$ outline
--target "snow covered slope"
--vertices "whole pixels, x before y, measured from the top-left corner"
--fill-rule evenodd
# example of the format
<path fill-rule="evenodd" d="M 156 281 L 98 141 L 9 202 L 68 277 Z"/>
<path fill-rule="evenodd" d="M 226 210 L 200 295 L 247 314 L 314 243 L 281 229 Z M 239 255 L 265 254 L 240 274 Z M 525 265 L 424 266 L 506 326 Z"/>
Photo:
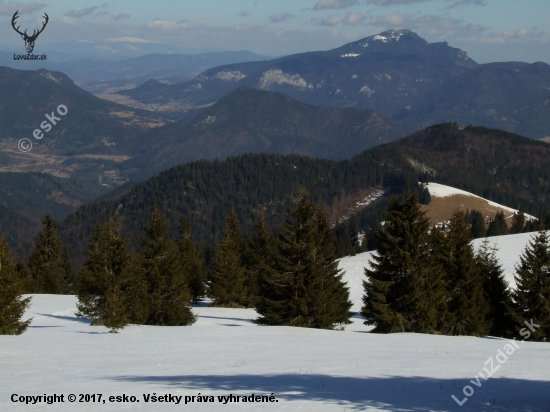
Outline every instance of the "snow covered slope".
<path fill-rule="evenodd" d="M 107 333 L 104 327 L 93 327 L 75 317 L 75 298 L 71 296 L 36 295 L 28 314 L 35 318 L 28 331 L 20 336 L 0 336 L 0 411 L 69 411 L 73 412 L 120 411 L 167 411 L 185 410 L 201 412 L 226 411 L 305 411 L 309 412 L 356 411 L 547 411 L 550 400 L 550 344 L 526 342 L 486 381 L 480 378 L 481 388 L 469 382 L 486 366 L 485 362 L 507 344 L 506 340 L 409 334 L 376 335 L 362 332 L 360 323 L 345 331 L 329 331 L 300 328 L 255 326 L 249 321 L 257 316 L 253 310 L 200 307 L 195 309 L 199 316 L 197 324 L 190 327 L 166 327 L 130 326 L 115 335 Z M 27 405 L 10 401 L 14 394 L 20 396 L 64 394 L 65 403 Z M 278 403 L 223 403 L 216 397 L 231 395 L 274 395 Z M 195 396 L 195 402 L 184 405 L 185 397 L 179 405 L 167 403 L 146 403 L 143 395 Z M 80 394 L 101 394 L 105 403 L 78 402 Z M 463 388 L 468 384 L 475 392 L 460 408 L 451 396 L 464 400 Z M 136 403 L 110 403 L 109 396 L 136 396 Z M 214 403 L 198 403 L 196 396 L 213 396 Z M 66 401 L 69 394 L 77 394 L 76 403 Z"/>
<path fill-rule="evenodd" d="M 494 237 L 488 237 L 490 248 L 497 246 L 497 257 L 504 270 L 506 279 L 511 287 L 515 288 L 514 276 L 515 270 L 515 265 L 519 262 L 519 258 L 532 237 L 536 236 L 536 232 Z M 353 304 L 352 311 L 359 312 L 362 305 L 362 296 L 363 294 L 362 281 L 366 279 L 364 275 L 364 268 L 367 266 L 373 252 L 366 252 L 355 256 L 343 258 L 339 260 L 339 267 L 345 272 L 344 279 L 350 289 L 350 298 Z M 477 239 L 473 241 L 475 249 L 480 246 L 484 239 Z"/>
<path fill-rule="evenodd" d="M 432 200 L 431 205 L 422 206 L 422 210 L 426 211 L 427 215 L 433 223 L 438 223 L 450 220 L 454 211 L 458 209 L 463 211 L 475 209 L 479 211 L 488 219 L 493 219 L 497 212 L 503 211 L 507 219 L 511 219 L 513 215 L 518 210 L 491 201 L 463 190 L 440 184 L 431 182 L 426 185 L 430 193 Z M 535 219 L 534 217 L 526 214 L 526 219 Z"/>

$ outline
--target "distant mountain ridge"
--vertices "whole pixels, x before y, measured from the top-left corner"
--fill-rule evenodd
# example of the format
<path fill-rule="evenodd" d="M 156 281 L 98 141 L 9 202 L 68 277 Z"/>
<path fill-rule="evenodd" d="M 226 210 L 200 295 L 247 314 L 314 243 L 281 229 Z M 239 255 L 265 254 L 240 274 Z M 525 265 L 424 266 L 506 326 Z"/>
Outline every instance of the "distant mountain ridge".
<path fill-rule="evenodd" d="M 117 185 L 129 180 L 148 178 L 163 169 L 180 163 L 202 159 L 223 158 L 249 152 L 292 153 L 334 159 L 348 158 L 372 146 L 390 142 L 405 135 L 405 131 L 377 111 L 352 108 L 331 108 L 308 105 L 281 94 L 242 88 L 231 93 L 217 103 L 192 118 L 176 122 L 162 118 L 151 112 L 127 107 L 100 99 L 81 89 L 64 74 L 43 69 L 36 71 L 24 71 L 0 67 L 0 153 L 0 171 L 35 172 L 46 172 L 59 177 L 67 177 L 97 181 L 101 178 L 103 183 Z M 22 153 L 18 148 L 18 141 L 25 138 L 33 142 L 32 151 Z M 32 135 L 37 128 L 42 134 L 39 140 Z M 58 115 L 58 107 L 65 107 L 66 115 Z M 49 131 L 40 126 L 45 122 L 51 126 Z M 51 123 L 47 118 L 57 116 Z"/>
<path fill-rule="evenodd" d="M 165 54 L 155 53 L 131 58 L 114 60 L 103 60 L 90 58 L 64 61 L 14 61 L 11 53 L 0 52 L 0 66 L 26 70 L 31 69 L 44 69 L 63 72 L 84 89 L 96 93 L 116 87 L 122 88 L 132 81 L 140 84 L 152 78 L 170 83 L 185 81 L 195 77 L 205 70 L 217 66 L 233 63 L 264 60 L 269 58 L 255 54 L 247 50 L 239 51 L 216 52 L 197 54 L 187 54 L 179 53 Z"/>
<path fill-rule="evenodd" d="M 134 89 L 124 90 L 119 93 L 146 104 L 162 104 L 168 102 L 179 102 L 179 110 L 192 110 L 212 104 L 231 91 L 241 86 L 284 93 L 300 101 L 317 105 L 374 109 L 394 120 L 410 132 L 441 122 L 457 121 L 464 125 L 475 125 L 498 128 L 533 138 L 550 136 L 550 88 L 550 66 L 544 63 L 505 62 L 480 65 L 467 56 L 465 51 L 449 46 L 447 42 L 429 43 L 412 31 L 404 29 L 394 29 L 350 43 L 332 50 L 302 53 L 266 61 L 225 65 L 207 70 L 191 81 L 169 85 L 152 80 Z"/>
<path fill-rule="evenodd" d="M 215 104 L 190 119 L 174 123 L 149 132 L 147 151 L 121 164 L 120 168 L 130 176 L 146 177 L 174 165 L 199 159 L 220 159 L 245 153 L 273 153 L 305 155 L 318 158 L 339 160 L 349 158 L 368 148 L 394 141 L 405 135 L 405 131 L 376 111 L 351 108 L 337 108 L 313 106 L 297 101 L 283 94 L 268 92 L 242 87 L 228 94 Z M 140 165 L 145 168 L 134 176 L 131 170 Z"/>
<path fill-rule="evenodd" d="M 178 99 L 192 107 L 214 102 L 230 91 L 242 86 L 285 93 L 296 99 L 312 104 L 332 106 L 348 106 L 376 109 L 389 116 L 407 105 L 411 98 L 446 80 L 478 66 L 464 51 L 450 47 L 445 43 L 429 43 L 411 31 L 402 29 L 389 31 L 354 42 L 332 50 L 297 54 L 267 61 L 226 65 L 205 71 L 193 81 L 166 87 L 159 85 L 155 88 L 148 84 L 122 93 L 142 102 L 151 103 Z"/>

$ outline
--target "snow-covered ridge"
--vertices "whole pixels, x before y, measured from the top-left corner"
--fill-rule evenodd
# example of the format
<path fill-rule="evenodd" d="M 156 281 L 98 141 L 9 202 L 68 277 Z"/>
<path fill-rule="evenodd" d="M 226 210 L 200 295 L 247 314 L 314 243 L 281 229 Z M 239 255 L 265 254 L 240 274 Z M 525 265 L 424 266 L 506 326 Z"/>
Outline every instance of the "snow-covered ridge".
<path fill-rule="evenodd" d="M 383 42 L 381 43 L 397 42 L 407 33 L 411 31 L 403 29 L 394 29 L 366 38 L 365 41 L 360 45 L 363 47 L 368 47 L 371 42 Z"/>
<path fill-rule="evenodd" d="M 490 205 L 503 210 L 513 213 L 517 212 L 517 210 L 491 201 L 466 191 L 462 190 L 452 187 L 436 183 L 431 182 L 426 185 L 430 193 L 430 196 L 434 197 L 438 197 L 442 198 L 457 195 L 463 195 L 485 200 Z M 532 215 L 525 214 L 526 219 L 536 219 Z"/>

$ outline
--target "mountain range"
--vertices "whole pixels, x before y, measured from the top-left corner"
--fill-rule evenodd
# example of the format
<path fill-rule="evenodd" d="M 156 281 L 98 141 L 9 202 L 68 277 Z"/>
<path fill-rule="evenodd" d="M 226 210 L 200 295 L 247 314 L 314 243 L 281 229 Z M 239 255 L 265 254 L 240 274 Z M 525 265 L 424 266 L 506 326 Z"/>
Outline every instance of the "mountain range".
<path fill-rule="evenodd" d="M 156 79 L 166 84 L 186 81 L 191 79 L 210 68 L 227 64 L 269 59 L 263 56 L 244 50 L 242 51 L 230 51 L 195 54 L 174 53 L 168 54 L 148 54 L 127 59 L 105 60 L 89 57 L 85 59 L 54 61 L 49 60 L 43 61 L 14 61 L 12 53 L 0 52 L 0 65 L 21 70 L 36 69 L 44 69 L 61 72 L 67 75 L 80 87 L 95 94 L 104 93 L 110 90 L 134 87 L 152 78 Z"/>
<path fill-rule="evenodd" d="M 29 71 L 0 68 L 0 122 L 3 126 L 0 132 L 0 171 L 45 172 L 61 177 L 70 177 L 97 181 L 101 177 L 103 183 L 116 185 L 126 181 L 146 178 L 163 169 L 183 162 L 201 159 L 223 158 L 246 152 L 265 152 L 292 153 L 334 159 L 350 157 L 370 147 L 398 139 L 405 134 L 404 130 L 382 115 L 372 110 L 361 110 L 353 108 L 327 108 L 309 105 L 296 101 L 285 95 L 243 88 L 232 92 L 214 105 L 186 120 L 174 121 L 162 118 L 153 112 L 131 108 L 103 100 L 81 89 L 65 74 L 45 70 Z M 33 142 L 32 150 L 24 153 L 18 149 L 18 141 L 25 138 Z M 66 115 L 59 114 L 59 107 L 66 108 Z M 40 132 L 36 137 L 32 136 L 36 129 Z"/>
<path fill-rule="evenodd" d="M 231 91 L 242 86 L 284 93 L 298 100 L 311 104 L 340 107 L 351 107 L 375 109 L 397 122 L 409 132 L 443 121 L 458 121 L 465 126 L 470 124 L 491 127 L 497 127 L 533 138 L 550 136 L 550 106 L 550 66 L 544 63 L 531 64 L 516 62 L 488 64 L 481 65 L 470 59 L 465 51 L 450 46 L 445 42 L 429 43 L 411 30 L 395 29 L 362 39 L 332 50 L 297 54 L 266 61 L 229 64 L 207 70 L 191 81 L 175 84 L 165 84 L 153 79 L 136 88 L 120 91 L 124 95 L 143 104 L 165 105 L 171 102 L 181 111 L 196 109 L 215 102 Z"/>

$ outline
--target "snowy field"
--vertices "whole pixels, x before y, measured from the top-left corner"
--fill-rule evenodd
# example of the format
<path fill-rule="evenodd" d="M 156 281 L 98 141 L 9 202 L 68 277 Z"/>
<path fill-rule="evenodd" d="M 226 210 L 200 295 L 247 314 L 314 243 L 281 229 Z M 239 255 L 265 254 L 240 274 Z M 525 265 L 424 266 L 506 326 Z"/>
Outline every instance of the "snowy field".
<path fill-rule="evenodd" d="M 409 334 L 371 335 L 358 317 L 343 331 L 328 331 L 299 328 L 255 326 L 250 321 L 257 316 L 254 310 L 196 307 L 198 322 L 190 327 L 131 326 L 114 335 L 75 317 L 75 298 L 71 296 L 37 295 L 27 315 L 35 318 L 27 332 L 20 336 L 0 336 L 0 411 L 313 411 L 489 411 L 550 412 L 550 343 L 519 342 L 519 348 L 499 365 L 495 357 L 510 341 L 491 338 L 456 337 Z M 363 267 L 368 259 L 368 253 L 340 260 L 350 286 L 355 311 L 361 306 Z M 499 254 L 507 270 L 513 270 L 512 259 L 519 254 L 531 235 L 516 235 L 498 238 Z M 64 394 L 64 403 L 27 405 L 10 401 L 14 394 L 20 396 Z M 275 402 L 224 402 L 222 397 L 230 396 L 274 396 Z M 178 404 L 145 402 L 145 395 L 157 396 L 172 395 Z M 80 394 L 102 394 L 100 403 L 79 402 Z M 492 357 L 496 371 L 487 381 L 478 376 L 491 366 L 485 363 Z M 109 396 L 136 396 L 136 402 L 109 402 Z M 199 395 L 212 397 L 213 402 L 196 402 Z M 76 403 L 68 402 L 69 393 L 77 395 Z M 465 402 L 460 407 L 451 395 Z M 196 401 L 185 405 L 185 396 Z"/>

